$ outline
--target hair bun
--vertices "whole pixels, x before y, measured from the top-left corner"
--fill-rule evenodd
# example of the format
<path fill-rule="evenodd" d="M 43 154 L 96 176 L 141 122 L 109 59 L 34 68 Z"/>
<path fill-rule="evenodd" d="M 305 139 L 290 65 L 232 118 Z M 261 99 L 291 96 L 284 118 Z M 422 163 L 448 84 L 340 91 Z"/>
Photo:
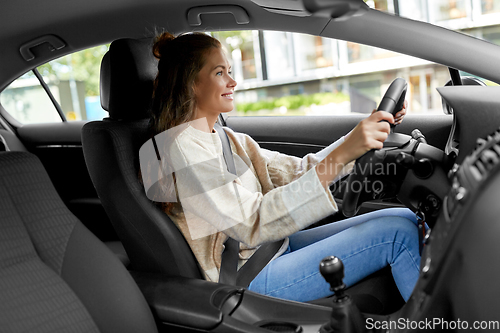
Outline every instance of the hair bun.
<path fill-rule="evenodd" d="M 176 38 L 174 35 L 168 32 L 163 32 L 156 37 L 153 46 L 153 52 L 154 56 L 158 59 L 161 59 L 162 55 L 163 54 L 164 54 L 165 47 L 172 41 Z"/>

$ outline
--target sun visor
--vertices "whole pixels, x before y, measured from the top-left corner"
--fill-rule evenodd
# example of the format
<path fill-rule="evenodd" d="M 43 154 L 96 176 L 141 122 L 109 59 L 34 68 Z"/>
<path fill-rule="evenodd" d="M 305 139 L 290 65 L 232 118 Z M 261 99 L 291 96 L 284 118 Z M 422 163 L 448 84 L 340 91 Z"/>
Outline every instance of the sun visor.
<path fill-rule="evenodd" d="M 313 15 L 305 9 L 304 5 L 302 0 L 250 0 L 254 3 L 258 5 L 264 9 L 270 12 L 280 14 L 294 16 L 303 17 Z"/>
<path fill-rule="evenodd" d="M 322 0 L 250 0 L 253 2 L 268 11 L 275 13 L 286 15 L 303 17 L 312 15 L 331 18 L 337 20 L 341 20 L 346 19 L 352 16 L 356 16 L 366 12 L 369 8 L 363 0 L 332 0 L 328 1 Z"/>

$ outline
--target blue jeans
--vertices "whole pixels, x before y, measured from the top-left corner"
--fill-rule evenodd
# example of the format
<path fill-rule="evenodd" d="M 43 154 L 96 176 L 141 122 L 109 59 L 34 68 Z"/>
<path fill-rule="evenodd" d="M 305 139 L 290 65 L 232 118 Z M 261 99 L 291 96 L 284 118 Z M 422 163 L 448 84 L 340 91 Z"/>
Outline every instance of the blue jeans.
<path fill-rule="evenodd" d="M 344 284 L 350 286 L 390 264 L 395 282 L 403 298 L 408 300 L 418 279 L 420 267 L 420 262 L 417 221 L 414 213 L 405 208 L 392 208 L 372 212 L 319 227 L 298 232 L 289 237 L 290 242 L 288 250 L 282 255 L 267 265 L 255 278 L 250 284 L 248 289 L 254 292 L 279 298 L 304 302 L 315 299 L 326 297 L 332 294 L 329 287 L 319 272 L 319 263 L 325 256 L 334 255 L 342 259 L 345 269 Z"/>

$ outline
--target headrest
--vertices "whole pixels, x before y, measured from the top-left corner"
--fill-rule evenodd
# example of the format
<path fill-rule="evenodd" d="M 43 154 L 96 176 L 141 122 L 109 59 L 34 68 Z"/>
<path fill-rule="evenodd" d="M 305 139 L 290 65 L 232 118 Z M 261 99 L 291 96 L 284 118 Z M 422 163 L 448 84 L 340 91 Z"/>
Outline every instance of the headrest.
<path fill-rule="evenodd" d="M 157 73 L 157 61 L 152 52 L 152 38 L 145 39 L 123 39 L 117 40 L 111 43 L 109 51 L 105 55 L 101 63 L 100 82 L 100 95 L 102 108 L 109 112 L 110 118 L 118 120 L 132 120 L 148 118 L 150 106 L 152 101 L 153 83 Z"/>

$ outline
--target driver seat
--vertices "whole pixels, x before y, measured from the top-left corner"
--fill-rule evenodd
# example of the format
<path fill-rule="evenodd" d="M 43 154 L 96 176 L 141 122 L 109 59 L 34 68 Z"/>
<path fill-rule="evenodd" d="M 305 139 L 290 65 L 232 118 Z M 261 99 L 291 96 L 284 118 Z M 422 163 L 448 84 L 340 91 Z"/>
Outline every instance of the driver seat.
<path fill-rule="evenodd" d="M 139 149 L 150 137 L 148 130 L 150 104 L 154 80 L 157 72 L 157 62 L 152 53 L 152 39 L 121 39 L 113 42 L 101 65 L 101 103 L 103 108 L 109 112 L 109 118 L 87 123 L 82 129 L 82 141 L 84 154 L 88 170 L 99 197 L 130 259 L 129 269 L 139 271 L 161 273 L 173 276 L 179 276 L 204 279 L 193 253 L 183 236 L 169 217 L 148 199 L 138 177 L 139 165 Z M 362 311 L 373 313 L 390 313 L 403 303 L 388 268 L 371 276 L 364 281 L 348 289 Z M 316 304 L 330 305 L 331 299 L 322 299 L 311 302 Z"/>
<path fill-rule="evenodd" d="M 139 148 L 150 138 L 149 129 L 149 106 L 152 96 L 153 84 L 157 71 L 157 62 L 152 53 L 152 40 L 148 38 L 139 40 L 129 39 L 118 40 L 112 43 L 101 64 L 100 89 L 101 105 L 110 115 L 102 121 L 96 121 L 85 124 L 82 130 L 82 142 L 84 155 L 88 170 L 99 197 L 130 259 L 129 269 L 137 271 L 161 273 L 173 276 L 181 276 L 201 279 L 202 275 L 191 249 L 178 229 L 168 216 L 154 205 L 146 196 L 138 177 L 139 163 Z"/>

